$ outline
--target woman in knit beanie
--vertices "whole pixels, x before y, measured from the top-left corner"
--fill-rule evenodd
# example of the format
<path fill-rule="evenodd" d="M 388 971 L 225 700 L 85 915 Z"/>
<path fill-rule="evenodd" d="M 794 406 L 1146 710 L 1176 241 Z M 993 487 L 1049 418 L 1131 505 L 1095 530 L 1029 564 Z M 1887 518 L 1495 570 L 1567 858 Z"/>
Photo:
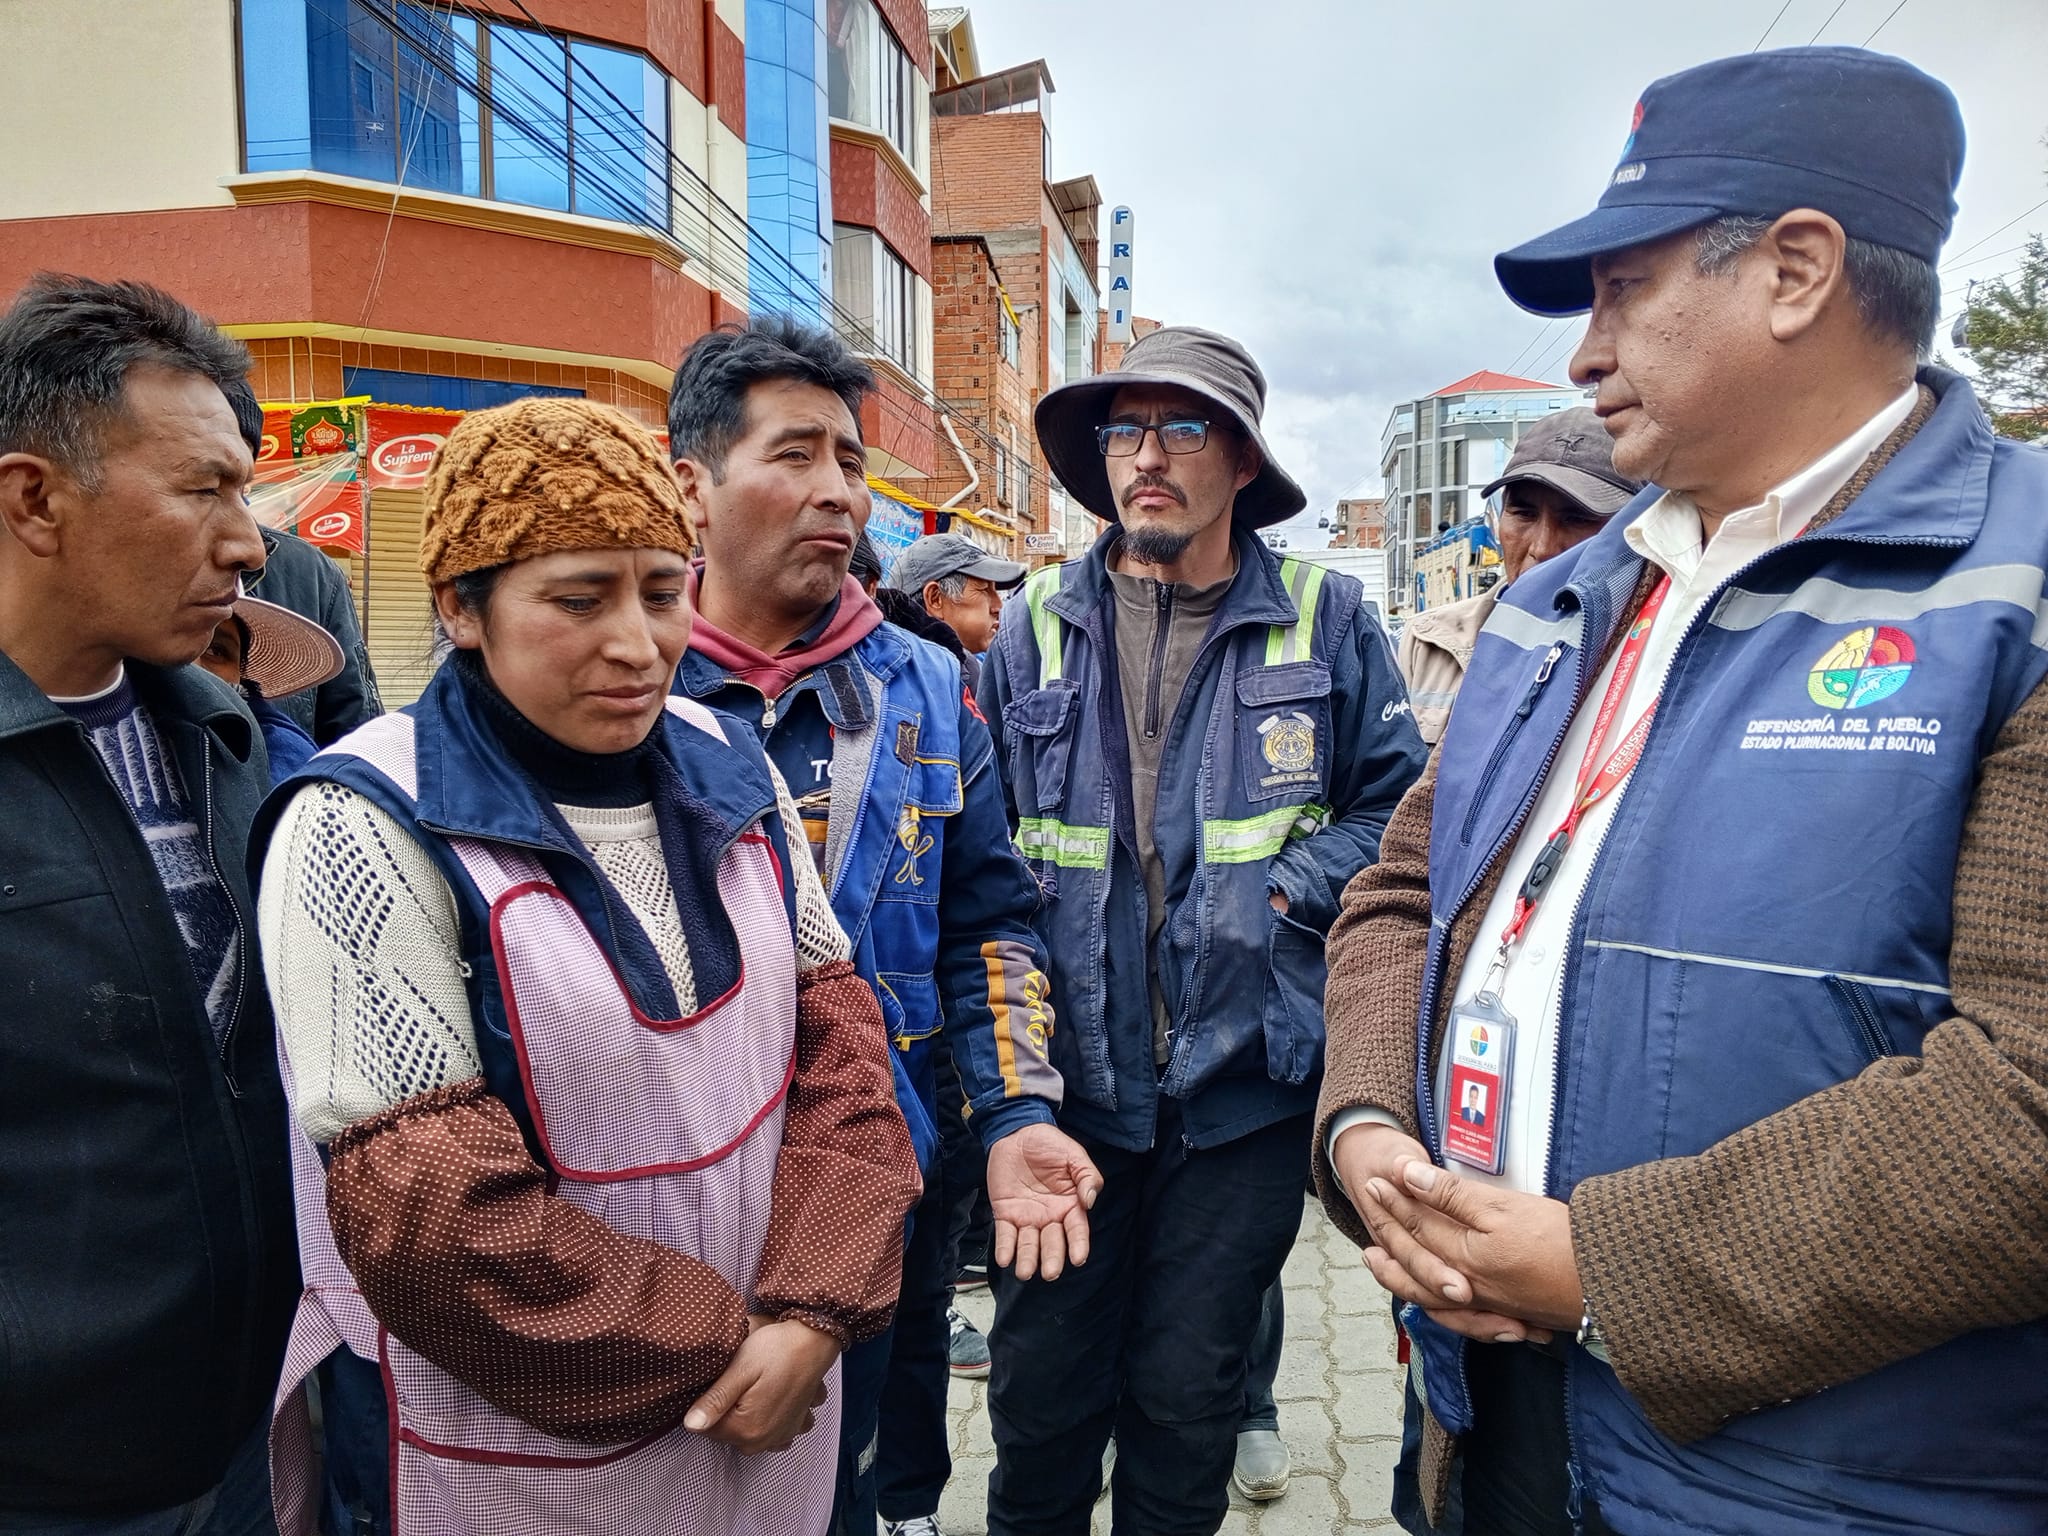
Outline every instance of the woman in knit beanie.
<path fill-rule="evenodd" d="M 668 690 L 691 627 L 684 580 L 694 534 L 657 443 L 625 415 L 581 400 L 532 399 L 463 418 L 427 478 L 422 567 L 453 651 L 419 703 L 349 735 L 279 789 L 262 818 L 259 921 L 298 1130 L 295 1171 L 306 1286 L 272 1443 L 281 1529 L 312 1530 L 317 1503 L 341 1529 L 455 1532 L 576 1529 L 804 1536 L 822 1530 L 832 1501 L 838 1352 L 886 1326 L 896 1295 L 902 1222 L 919 1189 L 874 997 L 853 972 L 787 790 L 750 736 Z M 321 1376 L 328 1489 L 319 1494 L 301 1382 Z"/>

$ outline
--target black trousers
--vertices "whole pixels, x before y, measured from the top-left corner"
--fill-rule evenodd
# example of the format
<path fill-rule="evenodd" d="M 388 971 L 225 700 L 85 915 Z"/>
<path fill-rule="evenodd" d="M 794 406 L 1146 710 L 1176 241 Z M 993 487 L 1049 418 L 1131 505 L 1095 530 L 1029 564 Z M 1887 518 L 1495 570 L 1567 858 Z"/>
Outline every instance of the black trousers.
<path fill-rule="evenodd" d="M 963 1118 L 964 1100 L 948 1048 L 943 1041 L 933 1054 L 940 1155 L 915 1216 L 905 1262 L 891 1354 L 881 1396 L 875 1469 L 878 1515 L 891 1523 L 935 1514 L 951 1471 L 947 1409 L 950 1331 L 948 1317 L 960 1255 L 959 1242 L 978 1198 L 985 1209 L 985 1154 Z"/>
<path fill-rule="evenodd" d="M 875 1468 L 878 1514 L 891 1522 L 935 1514 L 951 1469 L 947 1399 L 949 1380 L 949 1311 L 954 1270 L 944 1259 L 946 1190 L 940 1169 L 934 1168 L 916 1213 L 906 1251 L 891 1350 L 881 1394 Z"/>
<path fill-rule="evenodd" d="M 996 1304 L 989 1401 L 998 1464 L 989 1481 L 989 1536 L 1085 1536 L 1100 1478 L 1099 1459 L 1113 1431 L 1119 1449 L 1111 1496 L 1113 1529 L 1151 1536 L 1213 1536 L 1225 1516 L 1238 1426 L 1245 1410 L 1246 1358 L 1260 1321 L 1262 1295 L 1276 1279 L 1301 1223 L 1311 1119 L 1297 1116 L 1212 1149 L 1194 1152 L 1181 1140 L 1178 1107 L 1165 1100 L 1153 1150 L 1139 1153 L 1084 1142 L 1105 1178 L 1091 1217 L 1091 1258 L 1053 1282 L 1018 1282 L 1010 1272 L 991 1272 Z"/>
<path fill-rule="evenodd" d="M 1588 1495 L 1580 1497 L 1579 1521 L 1574 1525 L 1565 1401 L 1565 1363 L 1559 1355 L 1524 1344 L 1473 1344 L 1467 1350 L 1467 1379 L 1472 1399 L 1475 1427 L 1462 1446 L 1462 1494 L 1465 1531 L 1472 1536 L 1563 1536 L 1613 1536 Z"/>

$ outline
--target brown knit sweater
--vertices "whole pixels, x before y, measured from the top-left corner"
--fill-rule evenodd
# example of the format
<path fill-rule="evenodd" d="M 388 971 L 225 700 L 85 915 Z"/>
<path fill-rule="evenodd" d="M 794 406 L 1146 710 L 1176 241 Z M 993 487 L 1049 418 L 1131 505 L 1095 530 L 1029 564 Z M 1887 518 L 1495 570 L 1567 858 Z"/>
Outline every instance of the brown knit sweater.
<path fill-rule="evenodd" d="M 1884 1058 L 1851 1080 L 1769 1116 L 1697 1156 L 1650 1163 L 1585 1180 L 1571 1194 L 1571 1228 L 1581 1281 L 1599 1316 L 1615 1370 L 1657 1428 L 1678 1441 L 1706 1435 L 1731 1418 L 1841 1383 L 1970 1331 L 2048 1316 L 2048 686 L 2017 709 L 1985 760 L 1963 833 L 1954 889 L 1950 978 L 1955 1016 L 1928 1033 L 1920 1056 Z M 1325 1145 L 1333 1116 L 1352 1105 L 1384 1108 L 1415 1132 L 1415 1028 L 1429 928 L 1428 843 L 1436 776 L 1434 759 L 1391 818 L 1378 862 L 1351 881 L 1329 940 L 1328 1057 L 1315 1142 L 1317 1184 L 1334 1221 L 1362 1245 L 1369 1236 L 1332 1176 Z M 1499 863 L 1454 925 L 1447 964 L 1457 974 L 1498 879 Z M 1822 516 L 1834 516 L 1925 416 L 1924 405 Z"/>

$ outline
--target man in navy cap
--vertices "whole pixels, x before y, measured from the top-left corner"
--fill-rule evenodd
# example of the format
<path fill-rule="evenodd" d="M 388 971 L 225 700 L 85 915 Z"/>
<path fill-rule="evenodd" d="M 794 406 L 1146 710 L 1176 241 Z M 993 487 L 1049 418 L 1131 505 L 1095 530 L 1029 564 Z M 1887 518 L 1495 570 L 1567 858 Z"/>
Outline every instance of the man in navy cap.
<path fill-rule="evenodd" d="M 1964 137 L 1950 92 L 1899 59 L 1829 47 L 1724 59 L 1653 84 L 1595 213 L 1497 259 L 1509 296 L 1536 313 L 1592 312 L 1572 367 L 1615 440 L 1615 470 L 1651 482 L 1597 535 L 1507 589 L 1480 638 L 1442 746 L 1347 897 L 1330 941 L 1329 1062 L 1315 1137 L 1324 1198 L 1400 1303 L 1415 1362 L 1396 1510 L 1407 1526 L 1492 1533 L 2006 1532 L 2048 1527 L 2048 1021 L 2048 452 L 1996 440 L 1966 381 L 1925 364 Z M 1483 1126 L 1456 1115 L 1475 1084 L 1489 1109 Z"/>

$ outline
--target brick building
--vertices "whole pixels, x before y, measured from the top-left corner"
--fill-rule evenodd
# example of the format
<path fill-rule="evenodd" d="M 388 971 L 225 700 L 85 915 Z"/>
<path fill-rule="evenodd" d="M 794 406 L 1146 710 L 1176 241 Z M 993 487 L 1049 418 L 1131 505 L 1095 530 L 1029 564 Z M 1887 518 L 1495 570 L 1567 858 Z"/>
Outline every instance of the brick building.
<path fill-rule="evenodd" d="M 938 468 L 921 493 L 935 504 L 966 509 L 1011 534 L 1042 525 L 1045 477 L 1036 464 L 1031 418 L 1034 395 L 1024 364 L 1038 346 L 1036 319 L 1020 313 L 1006 292 L 988 242 L 980 235 L 941 235 L 933 238 L 935 380 L 948 414 L 939 421 Z"/>
<path fill-rule="evenodd" d="M 1119 368 L 1130 345 L 1163 327 L 1164 322 L 1140 316 L 1132 316 L 1132 343 L 1120 343 L 1108 340 L 1109 324 L 1107 312 L 1103 310 L 1098 318 L 1104 340 L 1101 349 L 1101 368 L 1103 372 L 1112 372 Z"/>
<path fill-rule="evenodd" d="M 383 0 L 12 0 L 0 68 L 0 140 L 18 148 L 0 192 L 0 293 L 11 294 L 38 268 L 145 279 L 172 291 L 250 343 L 258 395 L 279 403 L 364 395 L 387 405 L 466 410 L 541 391 L 605 400 L 658 425 L 674 361 L 696 335 L 749 311 L 744 0 L 469 0 L 460 8 L 389 4 Z M 429 608 L 417 567 L 419 491 L 381 488 L 368 497 L 365 553 L 347 562 L 388 701 L 406 703 L 428 677 Z"/>
<path fill-rule="evenodd" d="M 1342 498 L 1337 502 L 1330 535 L 1329 548 L 1383 548 L 1385 532 L 1384 515 L 1384 498 Z"/>
<path fill-rule="evenodd" d="M 840 329 L 875 370 L 879 388 L 864 410 L 862 423 L 872 473 L 892 483 L 924 481 L 934 467 L 932 221 L 928 173 L 933 52 L 923 0 L 809 0 L 823 24 L 830 147 L 829 182 L 833 300 Z"/>
<path fill-rule="evenodd" d="M 1098 371 L 1102 363 L 1096 274 L 1101 196 L 1092 176 L 1051 183 L 1047 178 L 1051 77 L 1042 60 L 937 90 L 932 99 L 932 227 L 936 260 L 947 261 L 958 320 L 972 327 L 964 340 L 935 331 L 936 385 L 941 400 L 960 403 L 963 417 L 985 399 L 990 441 L 961 432 L 966 456 L 991 488 L 1011 449 L 1005 430 L 1012 421 L 1021 428 L 1009 484 L 1017 533 L 1069 534 L 1071 521 L 1084 522 L 1092 540 L 1095 520 L 1067 504 L 1029 430 L 1030 408 L 1048 388 Z M 1016 386 L 1025 392 L 1024 409 L 1006 420 L 1002 411 L 1004 318 L 1015 320 Z M 932 483 L 941 502 L 967 478 L 946 465 Z M 952 445 L 942 440 L 942 466 Z"/>

